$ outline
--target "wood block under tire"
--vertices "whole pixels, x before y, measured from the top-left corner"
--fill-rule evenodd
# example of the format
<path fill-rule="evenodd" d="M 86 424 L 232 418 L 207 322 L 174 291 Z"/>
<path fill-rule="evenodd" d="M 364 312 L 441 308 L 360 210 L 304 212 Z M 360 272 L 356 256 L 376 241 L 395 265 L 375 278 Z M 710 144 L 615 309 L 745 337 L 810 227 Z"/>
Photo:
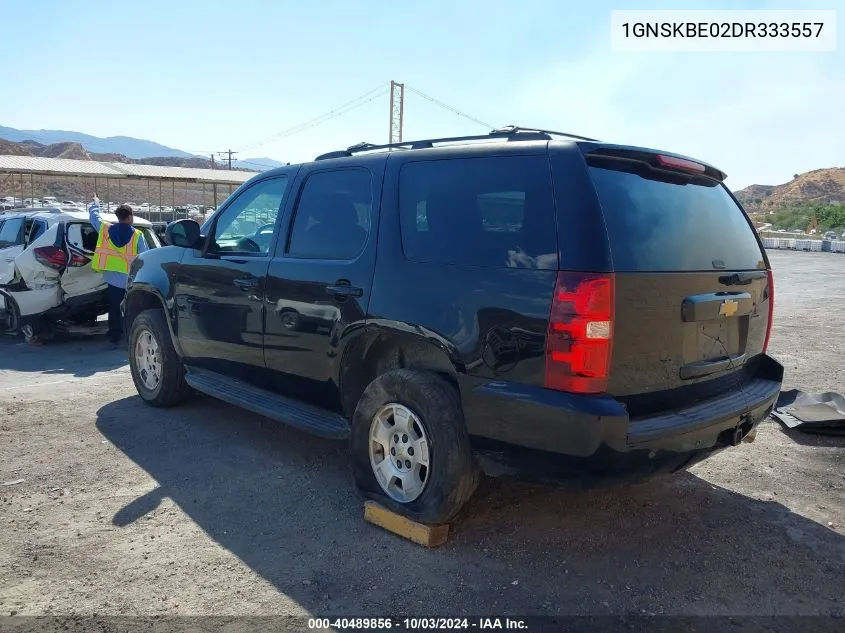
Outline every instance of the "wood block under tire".
<path fill-rule="evenodd" d="M 437 547 L 445 543 L 448 537 L 449 524 L 429 525 L 416 522 L 390 511 L 373 501 L 367 500 L 364 507 L 364 517 L 366 521 L 421 545 L 428 547 Z"/>

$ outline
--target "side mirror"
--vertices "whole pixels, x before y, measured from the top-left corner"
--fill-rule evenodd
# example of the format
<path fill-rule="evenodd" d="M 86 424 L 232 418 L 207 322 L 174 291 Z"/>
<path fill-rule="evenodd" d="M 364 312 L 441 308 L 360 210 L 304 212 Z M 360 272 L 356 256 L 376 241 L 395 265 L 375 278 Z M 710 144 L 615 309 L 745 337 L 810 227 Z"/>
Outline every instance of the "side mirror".
<path fill-rule="evenodd" d="M 183 219 L 169 223 L 165 231 L 165 240 L 167 244 L 187 248 L 200 248 L 202 239 L 200 226 L 196 221 L 188 219 Z"/>

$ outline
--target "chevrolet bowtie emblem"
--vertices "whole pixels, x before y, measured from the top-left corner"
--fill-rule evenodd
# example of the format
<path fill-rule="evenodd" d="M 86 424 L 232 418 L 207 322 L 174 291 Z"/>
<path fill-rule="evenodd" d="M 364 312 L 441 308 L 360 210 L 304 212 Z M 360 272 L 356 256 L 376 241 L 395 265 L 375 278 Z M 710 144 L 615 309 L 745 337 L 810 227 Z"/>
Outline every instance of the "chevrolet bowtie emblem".
<path fill-rule="evenodd" d="M 738 308 L 738 303 L 733 300 L 728 299 L 721 302 L 719 310 L 719 315 L 727 317 L 733 316 L 737 312 Z"/>

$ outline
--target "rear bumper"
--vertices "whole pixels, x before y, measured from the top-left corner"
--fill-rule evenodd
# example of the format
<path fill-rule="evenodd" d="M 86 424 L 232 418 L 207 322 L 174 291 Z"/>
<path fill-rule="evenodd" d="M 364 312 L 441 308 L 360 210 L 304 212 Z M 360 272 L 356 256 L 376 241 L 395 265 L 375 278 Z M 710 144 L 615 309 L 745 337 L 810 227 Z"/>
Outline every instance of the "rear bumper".
<path fill-rule="evenodd" d="M 512 474 L 527 480 L 587 485 L 631 481 L 663 472 L 670 472 L 690 465 L 715 451 L 737 444 L 771 412 L 781 388 L 784 368 L 772 358 L 763 355 L 754 362 L 754 374 L 746 378 L 740 389 L 660 414 L 631 418 L 624 404 L 610 396 L 580 396 L 506 382 L 485 383 L 463 392 L 464 408 L 468 429 L 483 468 L 490 474 Z"/>

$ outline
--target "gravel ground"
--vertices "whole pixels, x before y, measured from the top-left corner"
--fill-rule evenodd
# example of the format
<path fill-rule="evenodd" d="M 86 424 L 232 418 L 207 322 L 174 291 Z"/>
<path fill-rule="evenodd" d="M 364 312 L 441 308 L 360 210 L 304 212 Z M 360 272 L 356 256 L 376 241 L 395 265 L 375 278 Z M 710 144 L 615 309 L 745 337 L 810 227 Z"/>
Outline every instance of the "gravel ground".
<path fill-rule="evenodd" d="M 317 439 L 209 399 L 166 412 L 146 407 L 135 394 L 123 354 L 93 340 L 75 340 L 33 349 L 7 337 L 0 347 L 0 614 L 235 615 L 247 614 L 383 615 L 403 613 L 438 615 L 477 614 L 845 614 L 845 439 L 786 433 L 773 421 L 764 422 L 756 442 L 725 451 L 680 475 L 642 485 L 595 492 L 574 492 L 486 481 L 444 547 L 428 551 L 362 522 L 362 503 L 353 491 L 343 444 Z M 845 257 L 829 254 L 773 252 L 778 301 L 772 351 L 787 367 L 786 387 L 813 391 L 842 390 L 845 314 Z"/>

